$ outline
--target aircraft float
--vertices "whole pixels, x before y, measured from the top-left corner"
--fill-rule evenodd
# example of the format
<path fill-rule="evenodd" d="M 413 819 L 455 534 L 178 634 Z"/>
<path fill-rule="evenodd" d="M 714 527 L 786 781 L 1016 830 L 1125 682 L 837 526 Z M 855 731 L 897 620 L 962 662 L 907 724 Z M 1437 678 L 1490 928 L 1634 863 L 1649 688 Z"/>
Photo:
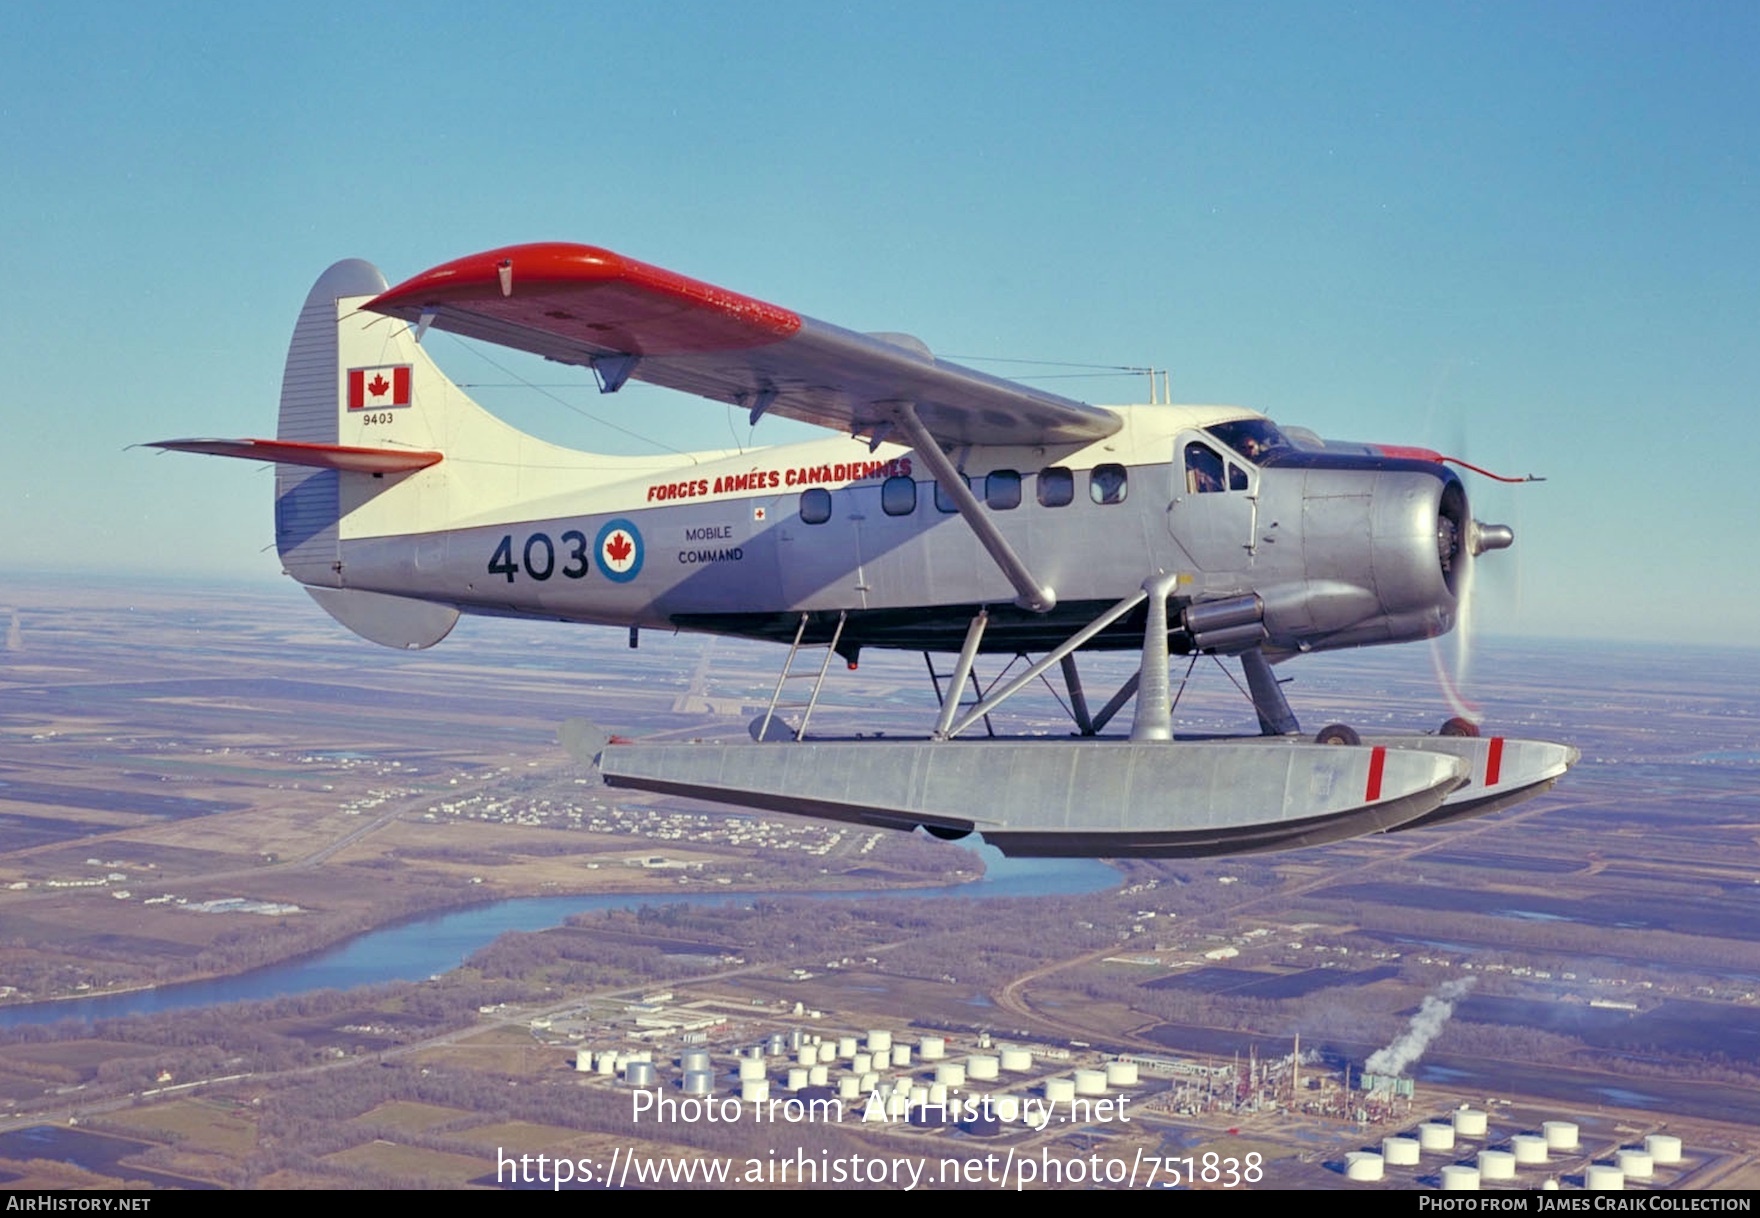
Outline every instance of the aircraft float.
<path fill-rule="evenodd" d="M 774 693 L 746 743 L 661 743 L 612 737 L 579 719 L 563 726 L 564 745 L 598 768 L 606 784 L 952 838 L 978 832 L 1009 855 L 1182 857 L 1289 848 L 1452 821 L 1509 806 L 1549 788 L 1579 756 L 1569 745 L 1485 735 L 1458 717 L 1437 733 L 1364 737 L 1342 724 L 1305 736 L 1272 667 L 1305 653 L 1435 638 L 1456 626 L 1473 563 L 1514 540 L 1510 529 L 1474 520 L 1461 477 L 1431 449 L 1328 441 L 1235 406 L 1093 406 L 945 361 L 909 334 L 854 332 L 595 247 L 543 242 L 471 254 L 391 286 L 373 265 L 353 259 L 329 267 L 309 293 L 290 342 L 274 439 L 180 439 L 156 447 L 274 462 L 276 543 L 285 571 L 345 627 L 386 647 L 428 648 L 466 613 L 608 625 L 769 639 L 786 647 Z M 768 415 L 814 423 L 833 434 L 807 444 L 650 457 L 604 456 L 552 445 L 488 414 L 430 361 L 421 342 L 437 329 L 590 369 L 606 395 L 635 379 L 739 407 L 754 425 Z M 919 739 L 820 739 L 807 733 L 835 655 L 852 665 L 868 647 L 953 656 L 945 681 L 929 663 L 941 708 Z M 1175 738 L 1170 673 L 1176 654 L 1238 658 L 1262 731 L 1258 738 Z M 1065 738 L 976 736 L 1002 702 L 1056 670 L 1074 729 Z M 1138 670 L 1096 708 L 1084 687 L 1077 657 L 1102 649 L 1137 653 Z M 972 667 L 986 653 L 1031 659 L 1009 678 L 980 689 Z M 1129 734 L 1105 734 L 1127 705 Z"/>

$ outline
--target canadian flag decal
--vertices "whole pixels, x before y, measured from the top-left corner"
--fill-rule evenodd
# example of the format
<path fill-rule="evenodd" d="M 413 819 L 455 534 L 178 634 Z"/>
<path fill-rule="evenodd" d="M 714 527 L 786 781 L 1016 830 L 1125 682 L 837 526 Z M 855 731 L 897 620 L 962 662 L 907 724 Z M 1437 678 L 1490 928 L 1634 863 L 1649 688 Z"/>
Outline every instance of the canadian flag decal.
<path fill-rule="evenodd" d="M 407 407 L 411 405 L 411 365 L 401 365 L 350 369 L 347 375 L 348 410 L 353 411 Z"/>

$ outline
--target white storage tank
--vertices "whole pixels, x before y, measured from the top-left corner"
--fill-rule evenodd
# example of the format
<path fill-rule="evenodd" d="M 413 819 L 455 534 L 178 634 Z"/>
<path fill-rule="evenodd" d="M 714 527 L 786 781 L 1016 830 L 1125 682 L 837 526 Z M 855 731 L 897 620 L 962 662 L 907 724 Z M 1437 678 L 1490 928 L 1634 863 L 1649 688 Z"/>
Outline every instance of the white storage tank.
<path fill-rule="evenodd" d="M 1574 1122 L 1559 1120 L 1542 1122 L 1542 1132 L 1549 1150 L 1567 1151 L 1574 1150 L 1578 1145 L 1578 1125 Z"/>
<path fill-rule="evenodd" d="M 598 1054 L 595 1061 L 595 1070 L 598 1075 L 609 1077 L 615 1075 L 619 1068 L 617 1055 L 610 1051 L 605 1051 Z"/>
<path fill-rule="evenodd" d="M 746 1057 L 740 1059 L 738 1065 L 738 1077 L 742 1083 L 764 1079 L 767 1073 L 765 1061 L 760 1058 Z"/>
<path fill-rule="evenodd" d="M 1067 1103 L 1075 1099 L 1076 1087 L 1074 1080 L 1066 1077 L 1053 1077 L 1045 1080 L 1043 1086 L 1046 1099 L 1052 1103 Z"/>
<path fill-rule="evenodd" d="M 1453 1150 L 1455 1142 L 1455 1132 L 1452 1125 L 1440 1122 L 1426 1122 L 1418 1127 L 1419 1145 L 1424 1152 L 1441 1152 Z"/>
<path fill-rule="evenodd" d="M 869 1051 L 876 1054 L 890 1052 L 893 1045 L 893 1037 L 890 1031 L 882 1029 L 870 1029 L 866 1035 L 866 1046 Z"/>
<path fill-rule="evenodd" d="M 864 1051 L 859 1051 L 852 1055 L 852 1069 L 859 1074 L 863 1074 L 873 1069 L 874 1063 L 872 1054 Z"/>
<path fill-rule="evenodd" d="M 694 1070 L 685 1072 L 682 1079 L 682 1089 L 684 1094 L 694 1096 L 707 1096 L 713 1094 L 713 1072 L 706 1070 Z"/>
<path fill-rule="evenodd" d="M 1101 1096 L 1107 1093 L 1107 1076 L 1105 1070 L 1089 1069 L 1080 1069 L 1075 1072 L 1075 1089 L 1078 1094 L 1084 1096 Z"/>
<path fill-rule="evenodd" d="M 1139 1069 L 1137 1063 L 1120 1060 L 1107 1063 L 1105 1067 L 1106 1081 L 1109 1087 L 1131 1087 L 1139 1084 Z"/>
<path fill-rule="evenodd" d="M 585 1048 L 577 1050 L 575 1057 L 575 1069 L 579 1072 L 591 1072 L 594 1067 L 594 1055 L 592 1050 Z"/>
<path fill-rule="evenodd" d="M 858 1100 L 861 1094 L 859 1077 L 854 1074 L 840 1076 L 838 1087 L 838 1097 L 843 1101 Z"/>
<path fill-rule="evenodd" d="M 1653 1174 L 1654 1158 L 1648 1150 L 1629 1148 L 1621 1148 L 1616 1155 L 1616 1164 L 1628 1179 L 1649 1179 Z"/>
<path fill-rule="evenodd" d="M 1483 1181 L 1508 1181 L 1516 1178 L 1516 1157 L 1511 1151 L 1492 1149 L 1485 1149 L 1478 1152 L 1477 1163 Z"/>
<path fill-rule="evenodd" d="M 1021 1119 L 1022 1107 L 1018 1096 L 1005 1094 L 993 1097 L 992 1106 L 999 1120 L 1004 1123 L 1011 1123 Z"/>
<path fill-rule="evenodd" d="M 949 1087 L 944 1083 L 937 1082 L 929 1084 L 927 1104 L 938 1107 L 945 1107 L 948 1099 Z"/>
<path fill-rule="evenodd" d="M 1549 1161 L 1547 1141 L 1544 1136 L 1533 1134 L 1516 1134 L 1511 1139 L 1511 1150 L 1518 1164 L 1526 1166 L 1544 1164 Z"/>
<path fill-rule="evenodd" d="M 1384 1178 L 1384 1160 L 1381 1154 L 1368 1151 L 1351 1151 L 1346 1156 L 1346 1178 L 1355 1181 L 1378 1181 Z"/>
<path fill-rule="evenodd" d="M 1452 1116 L 1453 1125 L 1456 1133 L 1461 1137 L 1476 1139 L 1485 1138 L 1488 1128 L 1488 1117 L 1486 1111 L 1465 1107 L 1455 1110 Z"/>
<path fill-rule="evenodd" d="M 996 1055 L 980 1054 L 968 1058 L 967 1069 L 968 1077 L 975 1081 L 993 1081 L 999 1079 L 1000 1060 Z"/>
<path fill-rule="evenodd" d="M 946 1054 L 946 1040 L 944 1036 L 931 1036 L 922 1037 L 919 1044 L 919 1057 L 925 1061 L 935 1061 L 944 1058 Z"/>
<path fill-rule="evenodd" d="M 965 1064 L 944 1061 L 937 1064 L 934 1077 L 936 1083 L 947 1087 L 956 1088 L 965 1086 L 967 1074 Z"/>
<path fill-rule="evenodd" d="M 681 1071 L 686 1073 L 708 1071 L 712 1069 L 709 1050 L 698 1048 L 687 1050 L 681 1054 L 680 1063 Z"/>
<path fill-rule="evenodd" d="M 1655 1164 L 1672 1165 L 1681 1162 L 1683 1146 L 1679 1136 L 1658 1133 L 1645 1136 L 1645 1149 L 1650 1153 Z"/>
<path fill-rule="evenodd" d="M 1597 1191 L 1620 1191 L 1624 1189 L 1624 1175 L 1617 1166 L 1601 1163 L 1591 1163 L 1585 1171 L 1585 1189 Z"/>
<path fill-rule="evenodd" d="M 798 1091 L 806 1087 L 809 1083 L 809 1070 L 805 1067 L 796 1066 L 788 1069 L 786 1086 L 789 1091 Z"/>
<path fill-rule="evenodd" d="M 1014 1073 L 1022 1073 L 1030 1071 L 1034 1065 L 1031 1050 L 1018 1047 L 1004 1047 L 1000 1055 L 1000 1064 L 1002 1069 Z"/>
<path fill-rule="evenodd" d="M 1441 1169 L 1441 1186 L 1444 1191 L 1478 1191 L 1480 1187 L 1480 1173 L 1476 1167 L 1462 1164 L 1446 1164 Z"/>
<path fill-rule="evenodd" d="M 911 1058 L 911 1048 L 905 1044 L 894 1044 L 891 1048 L 891 1062 L 894 1067 L 909 1067 Z"/>
<path fill-rule="evenodd" d="M 813 1065 L 808 1070 L 808 1082 L 810 1086 L 827 1086 L 829 1081 L 829 1067 L 823 1064 Z"/>
<path fill-rule="evenodd" d="M 651 1062 L 641 1061 L 631 1061 L 625 1064 L 624 1075 L 624 1080 L 628 1085 L 639 1088 L 652 1087 L 655 1083 L 655 1071 L 654 1066 Z"/>
<path fill-rule="evenodd" d="M 804 1045 L 799 1048 L 796 1053 L 797 1064 L 803 1067 L 809 1067 L 817 1063 L 818 1057 L 816 1046 Z"/>
<path fill-rule="evenodd" d="M 770 1082 L 766 1077 L 742 1081 L 741 1088 L 741 1101 L 757 1104 L 766 1103 L 770 1097 Z"/>
<path fill-rule="evenodd" d="M 864 1093 L 875 1091 L 879 1084 L 879 1076 L 877 1072 L 870 1070 L 863 1073 L 860 1078 L 860 1090 Z"/>
<path fill-rule="evenodd" d="M 1383 1139 L 1382 1152 L 1385 1162 L 1389 1166 L 1417 1166 L 1420 1161 L 1420 1145 L 1417 1139 L 1405 1136 L 1390 1136 Z"/>

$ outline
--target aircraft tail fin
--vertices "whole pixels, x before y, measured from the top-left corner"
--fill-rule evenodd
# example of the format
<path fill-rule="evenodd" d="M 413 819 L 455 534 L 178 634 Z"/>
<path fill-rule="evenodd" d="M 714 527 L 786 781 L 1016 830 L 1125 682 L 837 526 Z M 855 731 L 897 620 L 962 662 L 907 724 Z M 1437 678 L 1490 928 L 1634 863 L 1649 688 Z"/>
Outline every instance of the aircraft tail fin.
<path fill-rule="evenodd" d="M 272 439 L 190 439 L 161 441 L 155 447 L 275 463 L 275 544 L 283 566 L 337 619 L 365 638 L 395 647 L 428 647 L 449 632 L 458 612 L 443 603 L 452 533 L 546 511 L 548 501 L 566 497 L 575 511 L 594 506 L 582 497 L 648 471 L 678 464 L 678 458 L 608 457 L 560 447 L 528 435 L 487 412 L 439 369 L 423 350 L 416 325 L 364 308 L 388 286 L 379 269 L 362 260 L 344 260 L 326 270 L 309 292 L 296 324 L 285 363 L 276 436 Z"/>

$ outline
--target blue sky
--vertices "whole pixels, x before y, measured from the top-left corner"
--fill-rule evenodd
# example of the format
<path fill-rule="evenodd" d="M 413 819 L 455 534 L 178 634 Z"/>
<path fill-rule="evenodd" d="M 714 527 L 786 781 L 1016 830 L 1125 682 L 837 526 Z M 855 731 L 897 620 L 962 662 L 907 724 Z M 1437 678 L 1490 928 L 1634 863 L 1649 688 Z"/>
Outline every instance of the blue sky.
<path fill-rule="evenodd" d="M 1760 133 L 1760 9 L 1744 4 L 767 5 L 428 5 L 387 6 L 11 5 L 0 18 L 0 265 L 9 289 L 0 299 L 0 570 L 275 578 L 267 475 L 243 464 L 124 451 L 128 443 L 172 436 L 268 434 L 290 325 L 313 278 L 338 257 L 365 256 L 393 279 L 496 244 L 551 239 L 596 243 L 856 329 L 908 330 L 942 353 L 1171 367 L 1176 400 L 1237 402 L 1332 436 L 1427 444 L 1551 481 L 1513 493 L 1473 483 L 1480 517 L 1517 524 L 1519 540 L 1479 600 L 1492 630 L 1760 646 L 1756 385 L 1760 383 Z M 644 389 L 600 401 L 584 387 L 555 391 L 573 405 L 678 448 L 728 444 L 725 409 Z M 604 452 L 643 448 L 546 397 L 483 390 L 484 402 L 547 438 Z M 1142 400 L 1141 380 L 1045 381 L 1091 402 Z M 460 380 L 506 379 L 460 349 L 434 349 Z M 519 365 L 535 381 L 583 383 L 548 366 Z M 757 443 L 801 434 L 767 421 Z"/>

